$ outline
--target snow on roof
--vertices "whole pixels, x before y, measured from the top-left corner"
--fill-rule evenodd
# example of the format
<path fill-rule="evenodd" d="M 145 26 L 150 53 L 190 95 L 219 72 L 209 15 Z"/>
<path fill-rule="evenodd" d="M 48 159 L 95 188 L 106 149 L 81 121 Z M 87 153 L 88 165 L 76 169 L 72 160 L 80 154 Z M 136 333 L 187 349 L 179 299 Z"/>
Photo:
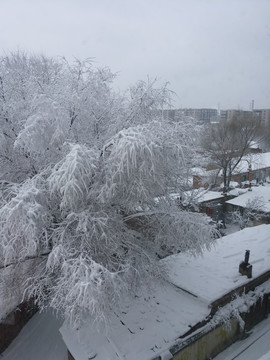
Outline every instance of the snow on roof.
<path fill-rule="evenodd" d="M 251 170 L 254 171 L 265 168 L 270 167 L 270 152 L 267 153 L 249 154 L 242 158 L 238 165 L 236 167 L 233 172 L 233 174 L 236 174 L 247 173 L 248 171 L 249 164 L 251 164 Z M 191 169 L 192 173 L 192 175 L 203 176 L 205 177 L 210 176 L 217 175 L 219 172 L 221 175 L 222 169 L 207 170 L 203 168 L 197 167 Z"/>
<path fill-rule="evenodd" d="M 249 148 L 252 149 L 260 149 L 260 144 L 259 143 L 255 141 L 251 141 L 249 145 Z"/>
<path fill-rule="evenodd" d="M 226 203 L 244 208 L 248 205 L 248 203 L 256 202 L 256 198 L 259 202 L 260 211 L 267 213 L 270 212 L 270 184 L 263 185 L 265 186 L 252 187 L 252 191 L 247 191 L 244 193 L 233 199 L 226 201 Z"/>
<path fill-rule="evenodd" d="M 90 321 L 84 325 L 78 330 L 71 330 L 68 325 L 64 324 L 60 330 L 64 340 L 73 356 L 77 360 L 87 360 L 95 356 L 95 360 L 108 360 L 121 359 L 123 360 L 152 359 L 156 357 L 161 353 L 165 354 L 178 337 L 190 330 L 190 327 L 201 321 L 208 315 L 210 311 L 206 303 L 202 302 L 194 297 L 170 284 L 167 283 L 150 291 L 146 290 L 144 293 L 123 305 L 118 313 L 111 314 L 110 319 L 110 326 L 97 332 L 96 328 L 92 325 Z"/>
<path fill-rule="evenodd" d="M 195 167 L 191 169 L 191 171 L 192 175 L 199 176 L 212 176 L 217 174 L 218 172 L 219 174 L 220 169 L 207 170 L 204 168 L 199 167 Z"/>
<path fill-rule="evenodd" d="M 209 201 L 219 199 L 221 199 L 225 197 L 219 192 L 207 190 L 203 192 L 201 192 L 198 196 L 198 202 L 200 203 Z"/>
<path fill-rule="evenodd" d="M 174 284 L 187 291 L 194 294 L 200 299 L 210 304 L 232 290 L 250 281 L 246 276 L 242 276 L 238 270 L 240 262 L 244 260 L 245 250 L 250 249 L 250 263 L 253 264 L 253 279 L 270 269 L 270 244 L 269 239 L 270 225 L 261 225 L 259 226 L 245 229 L 217 240 L 214 247 L 204 252 L 203 256 L 197 257 L 182 253 L 168 257 L 164 260 L 170 273 L 171 280 Z"/>
<path fill-rule="evenodd" d="M 270 152 L 267 153 L 251 154 L 250 154 L 244 157 L 240 162 L 235 169 L 233 173 L 235 174 L 240 173 L 248 172 L 248 167 L 250 163 L 252 171 L 270 167 Z"/>
<path fill-rule="evenodd" d="M 121 306 L 121 310 L 116 313 L 111 314 L 109 327 L 98 332 L 90 320 L 78 330 L 72 330 L 65 323 L 60 330 L 64 340 L 73 356 L 77 360 L 86 360 L 90 358 L 111 360 L 115 359 L 130 360 L 140 359 L 149 360 L 161 355 L 169 355 L 168 350 L 179 336 L 184 335 L 192 326 L 205 319 L 210 312 L 209 305 L 215 300 L 234 289 L 250 281 L 246 276 L 242 276 L 238 271 L 239 263 L 244 260 L 245 250 L 250 249 L 250 262 L 253 266 L 253 278 L 258 276 L 270 269 L 270 248 L 269 237 L 270 225 L 263 225 L 252 228 L 248 228 L 241 231 L 216 240 L 215 247 L 196 258 L 190 255 L 182 253 L 174 255 L 162 260 L 168 270 L 171 282 L 151 290 L 147 289 L 131 301 L 127 301 Z"/>
<path fill-rule="evenodd" d="M 228 193 L 228 195 L 233 196 L 235 197 L 243 194 L 247 192 L 248 190 L 248 188 L 235 188 L 231 190 Z"/>
<path fill-rule="evenodd" d="M 185 198 L 185 197 L 189 199 L 190 198 L 198 202 L 199 203 L 201 203 L 209 201 L 216 200 L 224 198 L 224 196 L 219 192 L 215 191 L 205 190 L 204 188 L 200 188 L 198 189 L 194 189 L 190 191 L 187 191 L 183 193 L 183 197 Z M 172 194 L 175 196 L 176 196 L 176 194 Z M 179 193 L 178 196 L 179 198 Z"/>
<path fill-rule="evenodd" d="M 239 183 L 235 181 L 230 181 L 229 187 L 232 189 L 237 188 L 239 188 Z M 220 182 L 219 188 L 222 188 L 220 189 L 224 188 L 224 182 L 222 182 L 221 184 Z"/>

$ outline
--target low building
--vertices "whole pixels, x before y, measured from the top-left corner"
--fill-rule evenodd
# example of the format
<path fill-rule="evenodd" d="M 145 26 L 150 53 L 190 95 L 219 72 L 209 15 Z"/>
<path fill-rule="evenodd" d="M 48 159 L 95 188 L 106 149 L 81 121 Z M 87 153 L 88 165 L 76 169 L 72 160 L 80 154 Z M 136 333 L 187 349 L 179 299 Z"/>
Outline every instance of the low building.
<path fill-rule="evenodd" d="M 239 211 L 244 217 L 248 210 L 253 225 L 257 225 L 260 223 L 270 223 L 270 184 L 264 184 L 266 185 L 255 186 L 250 189 L 239 195 L 230 200 L 226 201 L 226 211 L 228 212 Z"/>
<path fill-rule="evenodd" d="M 174 198 L 179 200 L 183 206 L 189 206 L 192 210 L 201 212 L 206 214 L 219 221 L 219 209 L 223 206 L 224 200 L 224 196 L 221 192 L 206 190 L 203 188 L 198 188 L 200 189 L 195 189 L 191 191 L 187 191 L 182 194 L 181 200 L 178 195 L 174 193 Z"/>
<path fill-rule="evenodd" d="M 216 240 L 215 246 L 204 252 L 203 256 L 195 257 L 190 254 L 180 253 L 161 260 L 161 264 L 168 273 L 168 281 L 151 289 L 144 289 L 133 298 L 124 300 L 119 306 L 119 310 L 111 313 L 108 319 L 109 326 L 97 328 L 90 319 L 77 329 L 73 330 L 65 323 L 60 330 L 69 351 L 69 359 L 82 360 L 87 360 L 91 359 L 100 360 L 124 359 L 129 360 L 167 360 L 171 359 L 180 360 L 205 360 L 211 358 L 242 336 L 269 313 L 270 297 L 270 248 L 269 237 L 270 225 L 262 225 L 255 228 L 249 228 Z M 243 262 L 246 248 L 250 250 L 250 262 L 253 266 L 251 279 L 239 273 L 239 264 Z"/>
<path fill-rule="evenodd" d="M 241 186 L 247 187 L 253 181 L 254 184 L 257 184 L 261 182 L 265 182 L 268 177 L 270 177 L 270 152 L 265 153 L 253 153 L 243 157 L 233 172 L 231 180 L 238 183 L 240 187 Z M 222 169 L 213 169 L 209 170 L 205 169 L 200 169 L 196 168 L 192 173 L 193 177 L 193 188 L 205 187 L 206 188 L 210 186 L 220 187 L 223 182 Z"/>

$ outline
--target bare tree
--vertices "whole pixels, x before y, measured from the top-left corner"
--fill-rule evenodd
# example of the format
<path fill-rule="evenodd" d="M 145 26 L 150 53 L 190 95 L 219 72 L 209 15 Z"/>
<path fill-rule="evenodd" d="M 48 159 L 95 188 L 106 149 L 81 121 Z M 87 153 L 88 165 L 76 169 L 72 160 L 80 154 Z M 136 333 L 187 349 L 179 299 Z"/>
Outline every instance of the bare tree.
<path fill-rule="evenodd" d="M 230 122 L 223 121 L 217 124 L 210 124 L 206 129 L 202 137 L 202 146 L 205 152 L 209 157 L 209 162 L 213 168 L 220 169 L 222 172 L 224 187 L 224 192 L 227 192 L 234 171 L 244 156 L 248 154 L 252 141 L 260 141 L 260 122 L 254 115 L 246 116 L 233 117 Z"/>

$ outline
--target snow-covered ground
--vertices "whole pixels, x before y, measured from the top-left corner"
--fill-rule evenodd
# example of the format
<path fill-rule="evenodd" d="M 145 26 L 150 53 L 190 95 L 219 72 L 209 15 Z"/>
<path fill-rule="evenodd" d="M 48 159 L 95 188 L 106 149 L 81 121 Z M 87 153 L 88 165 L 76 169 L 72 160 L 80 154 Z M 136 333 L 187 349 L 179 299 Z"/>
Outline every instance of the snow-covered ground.
<path fill-rule="evenodd" d="M 4 353 L 0 354 L 0 359 L 3 360 L 67 360 L 67 350 L 65 345 L 59 332 L 61 322 L 54 317 L 50 312 L 45 312 L 43 313 L 34 315 L 32 319 L 28 322 L 19 334 L 9 346 Z"/>
<path fill-rule="evenodd" d="M 251 331 L 249 337 L 243 340 L 236 342 L 213 359 L 216 360 L 270 360 L 270 316 L 267 319 L 260 323 L 255 327 Z"/>

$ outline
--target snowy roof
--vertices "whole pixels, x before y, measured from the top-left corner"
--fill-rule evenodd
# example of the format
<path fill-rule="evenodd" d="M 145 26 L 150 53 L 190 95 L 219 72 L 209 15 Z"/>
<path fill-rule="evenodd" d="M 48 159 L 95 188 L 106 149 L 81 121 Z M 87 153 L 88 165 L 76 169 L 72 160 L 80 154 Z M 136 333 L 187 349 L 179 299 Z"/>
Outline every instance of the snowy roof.
<path fill-rule="evenodd" d="M 260 148 L 260 144 L 259 143 L 255 141 L 251 141 L 249 145 L 249 148 L 252 149 L 259 149 Z"/>
<path fill-rule="evenodd" d="M 200 188 L 198 189 L 194 189 L 191 191 L 187 191 L 183 193 L 183 197 L 185 198 L 185 197 L 189 199 L 190 198 L 198 202 L 199 203 L 216 200 L 224 198 L 224 196 L 219 192 L 215 191 L 205 190 L 204 188 Z M 177 194 L 172 194 L 176 197 Z M 179 198 L 179 193 L 178 196 Z"/>
<path fill-rule="evenodd" d="M 266 213 L 270 212 L 270 184 L 263 185 L 265 186 L 252 187 L 252 191 L 247 191 L 244 193 L 233 199 L 226 201 L 226 203 L 236 206 L 242 207 L 245 208 L 248 204 L 249 203 L 256 202 L 257 200 L 258 204 L 259 210 Z"/>
<path fill-rule="evenodd" d="M 270 152 L 267 153 L 249 154 L 242 158 L 242 159 L 234 170 L 232 174 L 239 174 L 248 172 L 249 163 L 251 166 L 252 171 L 253 171 L 265 168 L 270 167 Z M 191 169 L 192 173 L 192 175 L 203 176 L 205 177 L 210 176 L 217 175 L 217 174 L 222 172 L 221 169 L 207 170 L 204 168 L 197 167 Z"/>
<path fill-rule="evenodd" d="M 270 152 L 267 153 L 251 154 L 250 154 L 244 157 L 240 162 L 234 171 L 234 174 L 247 172 L 249 164 L 251 164 L 251 167 L 252 171 L 270 167 Z"/>
<path fill-rule="evenodd" d="M 123 360 L 152 359 L 156 357 L 161 353 L 168 353 L 168 349 L 180 335 L 185 333 L 194 325 L 205 318 L 209 313 L 209 309 L 206 303 L 202 302 L 194 297 L 168 283 L 151 291 L 147 290 L 142 295 L 135 298 L 132 303 L 128 302 L 121 309 L 118 313 L 111 314 L 110 320 L 110 326 L 106 329 L 100 329 L 100 333 L 92 326 L 90 321 L 79 329 L 72 331 L 67 325 L 63 325 L 60 331 L 71 353 L 76 360 L 87 360 L 95 356 L 95 360 L 108 360 L 121 359 Z"/>
<path fill-rule="evenodd" d="M 198 202 L 200 203 L 224 198 L 224 197 L 220 192 L 207 190 L 203 192 L 200 192 L 197 197 Z"/>
<path fill-rule="evenodd" d="M 244 260 L 245 250 L 250 249 L 250 263 L 253 264 L 253 279 L 270 269 L 270 244 L 269 239 L 270 225 L 262 225 L 251 228 L 247 228 L 217 240 L 214 247 L 209 251 L 205 251 L 203 256 L 197 257 L 182 253 L 164 259 L 170 272 L 171 281 L 176 285 L 185 290 L 197 296 L 201 301 L 205 301 L 209 304 L 220 298 L 232 290 L 250 281 L 246 276 L 242 276 L 238 271 L 239 263 Z"/>
<path fill-rule="evenodd" d="M 247 192 L 248 190 L 248 188 L 235 188 L 231 190 L 228 193 L 228 195 L 233 196 L 235 197 L 243 194 Z"/>
<path fill-rule="evenodd" d="M 217 240 L 215 247 L 196 258 L 190 255 L 182 253 L 167 258 L 161 261 L 167 266 L 172 284 L 168 283 L 151 290 L 147 290 L 137 297 L 123 305 L 120 311 L 110 315 L 110 325 L 106 330 L 101 328 L 99 333 L 90 321 L 77 330 L 72 330 L 65 324 L 60 330 L 66 344 L 76 360 L 87 360 L 95 357 L 96 360 L 113 359 L 131 360 L 140 359 L 152 359 L 162 354 L 165 359 L 168 354 L 168 350 L 180 336 L 185 334 L 192 326 L 205 319 L 210 312 L 209 305 L 215 300 L 234 289 L 250 281 L 246 276 L 241 276 L 238 271 L 239 263 L 244 260 L 245 249 L 251 249 L 250 261 L 253 266 L 253 278 L 270 269 L 270 248 L 269 237 L 270 225 L 262 225 L 254 228 L 249 228 Z"/>
<path fill-rule="evenodd" d="M 191 169 L 192 176 L 193 175 L 198 176 L 212 176 L 217 174 L 220 170 L 220 169 L 207 170 L 204 168 L 199 167 L 195 167 Z"/>
<path fill-rule="evenodd" d="M 231 189 L 239 188 L 239 183 L 235 181 L 230 181 L 229 188 L 230 186 L 230 190 Z M 221 184 L 220 182 L 219 188 L 223 189 L 224 187 L 224 182 L 222 182 Z"/>

